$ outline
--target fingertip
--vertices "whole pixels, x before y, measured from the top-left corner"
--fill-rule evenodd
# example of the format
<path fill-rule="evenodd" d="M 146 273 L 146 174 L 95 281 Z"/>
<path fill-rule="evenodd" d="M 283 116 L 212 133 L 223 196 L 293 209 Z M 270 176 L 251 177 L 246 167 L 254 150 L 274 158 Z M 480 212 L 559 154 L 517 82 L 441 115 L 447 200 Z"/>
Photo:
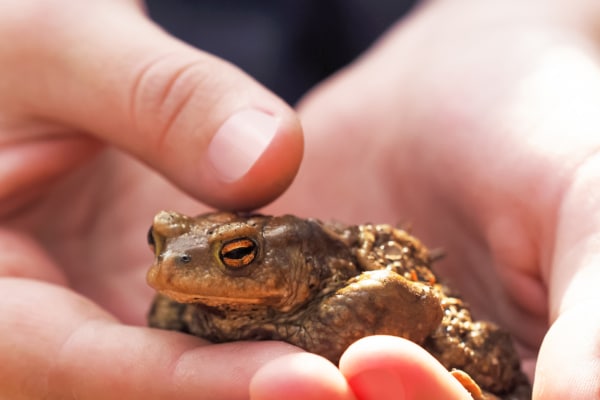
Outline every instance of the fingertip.
<path fill-rule="evenodd" d="M 277 400 L 285 398 L 287 400 L 301 400 L 305 399 L 318 400 L 353 400 L 354 396 L 344 378 L 336 367 L 324 358 L 310 353 L 294 353 L 273 360 L 257 371 L 250 384 L 250 399 L 255 400 Z"/>
<path fill-rule="evenodd" d="M 124 141 L 121 135 L 111 138 L 198 199 L 207 204 L 220 209 L 247 210 L 260 207 L 275 199 L 289 186 L 298 171 L 303 153 L 303 132 L 297 115 L 291 107 L 235 66 L 195 49 L 183 47 L 175 54 L 153 61 L 153 66 L 145 69 L 134 90 L 132 112 L 137 123 L 133 132 Z"/>
<path fill-rule="evenodd" d="M 303 156 L 304 144 L 302 128 L 296 115 L 290 110 L 283 110 L 277 114 L 255 109 L 243 109 L 229 117 L 213 137 L 207 148 L 206 156 L 200 170 L 200 180 L 207 189 L 202 192 L 202 199 L 210 205 L 223 209 L 246 210 L 260 207 L 275 199 L 286 190 L 296 176 Z"/>
<path fill-rule="evenodd" d="M 225 121 L 213 136 L 207 149 L 207 157 L 218 178 L 225 182 L 235 182 L 244 176 L 261 157 L 274 139 L 279 130 L 279 117 L 260 110 L 250 108 L 238 111 L 229 117 Z"/>
<path fill-rule="evenodd" d="M 405 339 L 388 336 L 373 336 L 359 340 L 349 347 L 340 360 L 340 369 L 346 378 L 357 397 L 363 400 L 376 399 L 380 400 L 393 399 L 436 399 L 458 400 L 472 399 L 469 394 L 450 374 L 437 360 L 421 347 Z"/>

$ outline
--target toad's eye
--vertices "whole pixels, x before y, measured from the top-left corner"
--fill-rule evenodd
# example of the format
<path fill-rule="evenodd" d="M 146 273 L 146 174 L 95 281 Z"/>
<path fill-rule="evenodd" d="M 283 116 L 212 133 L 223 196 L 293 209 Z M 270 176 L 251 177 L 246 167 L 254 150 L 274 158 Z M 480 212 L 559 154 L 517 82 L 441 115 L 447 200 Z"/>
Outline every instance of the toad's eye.
<path fill-rule="evenodd" d="M 230 268 L 240 268 L 249 265 L 255 259 L 257 252 L 257 245 L 253 240 L 246 238 L 241 238 L 239 239 L 235 239 L 225 243 L 221 248 L 219 254 L 220 258 L 224 265 Z"/>
<path fill-rule="evenodd" d="M 147 234 L 147 240 L 148 244 L 153 252 L 156 252 L 156 245 L 153 232 L 153 228 L 151 226 Z"/>

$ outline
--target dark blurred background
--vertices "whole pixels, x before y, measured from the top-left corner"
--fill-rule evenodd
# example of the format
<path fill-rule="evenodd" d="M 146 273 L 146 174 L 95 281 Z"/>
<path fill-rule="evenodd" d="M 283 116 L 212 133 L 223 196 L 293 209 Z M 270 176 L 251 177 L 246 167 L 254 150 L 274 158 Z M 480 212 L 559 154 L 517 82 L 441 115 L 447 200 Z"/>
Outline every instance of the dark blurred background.
<path fill-rule="evenodd" d="M 199 48 L 233 62 L 284 99 L 293 104 L 312 86 L 351 61 L 364 50 L 391 25 L 410 9 L 417 2 L 409 0 L 227 0 L 147 0 L 147 5 L 152 18 L 174 35 Z"/>

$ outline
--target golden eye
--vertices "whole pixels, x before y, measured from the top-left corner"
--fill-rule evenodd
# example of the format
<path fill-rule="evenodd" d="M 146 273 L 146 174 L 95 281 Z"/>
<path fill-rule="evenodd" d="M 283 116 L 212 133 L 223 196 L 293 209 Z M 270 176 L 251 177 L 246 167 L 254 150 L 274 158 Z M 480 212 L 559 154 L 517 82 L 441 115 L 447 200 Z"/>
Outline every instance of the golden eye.
<path fill-rule="evenodd" d="M 153 229 L 151 226 L 147 234 L 147 242 L 153 252 L 155 252 L 156 248 L 156 243 L 154 237 Z"/>
<path fill-rule="evenodd" d="M 235 239 L 225 243 L 221 248 L 219 254 L 221 260 L 225 266 L 232 268 L 240 268 L 249 265 L 255 259 L 257 252 L 257 246 L 255 242 L 247 238 L 241 238 L 239 239 Z"/>
<path fill-rule="evenodd" d="M 147 235 L 147 241 L 150 248 L 156 257 L 158 257 L 161 253 L 164 241 L 162 240 L 160 236 L 157 236 L 157 234 L 153 227 L 150 227 L 150 228 Z"/>

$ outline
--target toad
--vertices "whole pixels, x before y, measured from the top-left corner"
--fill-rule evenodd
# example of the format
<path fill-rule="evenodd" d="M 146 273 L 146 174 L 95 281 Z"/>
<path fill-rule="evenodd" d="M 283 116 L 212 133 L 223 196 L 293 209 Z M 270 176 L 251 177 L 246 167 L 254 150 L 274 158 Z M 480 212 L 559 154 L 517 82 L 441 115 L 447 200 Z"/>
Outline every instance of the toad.
<path fill-rule="evenodd" d="M 158 292 L 149 314 L 149 326 L 185 332 L 216 342 L 243 340 L 282 340 L 323 356 L 337 364 L 341 355 L 348 346 L 362 337 L 379 334 L 400 336 L 421 345 L 443 364 L 477 400 L 506 399 L 528 399 L 531 395 L 530 385 L 520 368 L 520 362 L 509 335 L 491 322 L 473 321 L 467 304 L 440 282 L 431 270 L 433 256 L 421 242 L 405 231 L 389 225 L 362 225 L 346 226 L 299 218 L 291 215 L 279 216 L 217 212 L 191 217 L 175 212 L 161 211 L 155 217 L 147 238 L 156 258 L 147 275 L 147 282 Z"/>

